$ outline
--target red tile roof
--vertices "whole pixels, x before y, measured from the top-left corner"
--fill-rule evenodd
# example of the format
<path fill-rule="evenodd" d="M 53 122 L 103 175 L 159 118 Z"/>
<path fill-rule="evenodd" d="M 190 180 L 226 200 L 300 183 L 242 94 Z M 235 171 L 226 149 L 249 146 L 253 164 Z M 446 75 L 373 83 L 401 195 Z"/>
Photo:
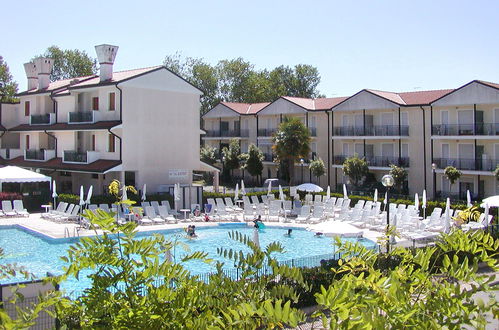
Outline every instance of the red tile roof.
<path fill-rule="evenodd" d="M 16 94 L 16 95 L 20 96 L 34 94 L 46 93 L 64 89 L 69 86 L 78 82 L 82 82 L 91 79 L 92 79 L 97 76 L 95 75 L 89 75 L 91 76 L 86 76 L 68 79 L 59 80 L 54 82 L 50 82 L 49 86 L 47 88 L 43 89 L 39 89 L 37 88 L 29 90 Z"/>
<path fill-rule="evenodd" d="M 346 97 L 324 98 L 319 98 L 315 99 L 295 97 L 283 96 L 282 98 L 287 100 L 300 106 L 308 110 L 328 110 L 348 98 Z"/>
<path fill-rule="evenodd" d="M 486 85 L 499 89 L 499 84 L 491 82 L 479 80 L 476 80 L 479 82 L 485 85 Z"/>
<path fill-rule="evenodd" d="M 221 104 L 222 104 L 236 112 L 240 114 L 246 115 L 251 114 L 255 114 L 265 107 L 270 104 L 269 102 L 261 103 L 245 103 L 225 102 L 221 102 Z"/>
<path fill-rule="evenodd" d="M 370 89 L 366 89 L 366 91 L 379 96 L 390 101 L 403 106 L 420 105 L 424 105 L 428 104 L 445 95 L 453 91 L 453 89 L 439 90 L 418 91 L 410 92 L 398 92 L 400 93 L 375 90 Z"/>
<path fill-rule="evenodd" d="M 116 126 L 121 124 L 121 121 L 101 121 L 96 123 L 76 124 L 60 123 L 49 125 L 34 125 L 24 124 L 8 129 L 8 131 L 49 131 L 72 130 L 97 130 L 110 129 Z"/>
<path fill-rule="evenodd" d="M 152 66 L 154 67 L 149 67 L 129 70 L 114 72 L 113 73 L 112 79 L 101 83 L 99 76 L 94 76 L 92 79 L 86 80 L 80 83 L 70 86 L 69 89 L 74 89 L 92 86 L 103 84 L 112 84 L 120 82 L 134 77 L 146 73 L 165 67 L 163 66 Z"/>
<path fill-rule="evenodd" d="M 88 164 L 75 164 L 63 163 L 61 158 L 55 158 L 50 160 L 46 162 L 30 161 L 26 161 L 23 156 L 22 156 L 9 160 L 4 160 L 5 164 L 23 167 L 39 168 L 59 170 L 68 171 L 72 171 L 94 173 L 103 173 L 108 170 L 121 164 L 121 161 L 117 160 L 98 160 L 92 163 Z"/>

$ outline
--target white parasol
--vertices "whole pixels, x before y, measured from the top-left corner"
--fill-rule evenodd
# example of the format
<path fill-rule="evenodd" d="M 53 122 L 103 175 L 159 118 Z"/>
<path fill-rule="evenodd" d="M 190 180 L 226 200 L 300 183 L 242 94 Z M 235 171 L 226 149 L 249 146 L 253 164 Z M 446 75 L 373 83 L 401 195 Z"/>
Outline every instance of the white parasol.
<path fill-rule="evenodd" d="M 83 185 L 81 185 L 80 190 L 80 199 L 79 203 L 80 207 L 82 204 L 83 206 L 85 202 L 84 199 L 84 190 Z"/>
<path fill-rule="evenodd" d="M 88 204 L 92 203 L 91 202 L 91 199 L 93 191 L 93 185 L 91 185 L 87 194 L 87 198 L 85 203 Z"/>
<path fill-rule="evenodd" d="M 415 193 L 415 208 L 419 213 L 419 197 L 418 193 Z"/>
<path fill-rule="evenodd" d="M 281 185 L 279 185 L 279 198 L 282 202 L 283 201 L 285 200 L 285 196 L 283 192 L 283 190 Z"/>
<path fill-rule="evenodd" d="M 471 195 L 469 190 L 467 190 L 467 207 L 471 207 L 472 206 Z"/>
<path fill-rule="evenodd" d="M 347 185 L 343 184 L 343 191 L 344 197 L 342 198 L 347 199 L 348 199 L 348 195 L 346 186 Z"/>
<path fill-rule="evenodd" d="M 145 201 L 146 199 L 146 194 L 147 188 L 146 184 L 144 184 L 142 192 L 142 201 Z"/>
<path fill-rule="evenodd" d="M 450 230 L 450 198 L 447 198 L 445 211 L 444 220 L 444 227 L 443 231 L 447 234 Z"/>
<path fill-rule="evenodd" d="M 374 192 L 373 202 L 374 200 L 375 204 L 378 200 L 378 189 L 376 188 Z"/>
<path fill-rule="evenodd" d="M 328 185 L 326 193 L 326 200 L 328 200 L 332 197 L 329 196 L 331 195 L 330 186 Z"/>
<path fill-rule="evenodd" d="M 426 191 L 425 189 L 423 190 L 422 201 L 423 214 L 423 218 L 426 218 L 426 213 L 425 215 L 427 204 L 427 200 Z"/>
<path fill-rule="evenodd" d="M 245 187 L 244 182 L 245 181 L 241 180 L 241 193 L 242 195 L 246 195 Z"/>
<path fill-rule="evenodd" d="M 239 185 L 240 184 L 236 183 L 234 194 L 234 200 L 238 200 L 239 196 Z"/>
<path fill-rule="evenodd" d="M 269 181 L 268 190 L 267 195 L 270 195 L 271 193 L 271 191 L 272 181 Z"/>
<path fill-rule="evenodd" d="M 124 184 L 122 190 L 123 191 L 122 194 L 122 201 L 127 200 L 128 200 L 127 191 L 126 187 Z"/>
<path fill-rule="evenodd" d="M 55 210 L 56 204 L 55 206 L 56 202 L 56 199 L 58 196 L 56 189 L 56 181 L 54 180 L 53 179 L 52 195 L 53 201 L 54 199 L 53 204 L 54 202 L 53 207 Z"/>

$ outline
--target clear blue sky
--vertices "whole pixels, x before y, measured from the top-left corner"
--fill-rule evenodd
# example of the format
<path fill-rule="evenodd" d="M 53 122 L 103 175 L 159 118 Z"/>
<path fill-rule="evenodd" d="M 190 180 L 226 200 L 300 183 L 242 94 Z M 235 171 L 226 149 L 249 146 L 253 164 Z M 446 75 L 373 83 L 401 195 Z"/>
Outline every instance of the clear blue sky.
<path fill-rule="evenodd" d="M 34 0 L 28 1 L 9 0 L 2 2 L 0 50 L 21 90 L 27 86 L 22 64 L 54 44 L 64 49 L 77 48 L 95 56 L 94 46 L 103 43 L 118 45 L 119 49 L 115 64 L 115 71 L 161 64 L 165 56 L 180 51 L 183 55 L 203 58 L 214 65 L 218 60 L 242 57 L 261 69 L 302 63 L 314 65 L 319 69 L 322 78 L 319 90 L 328 96 L 350 95 L 364 88 L 399 91 L 454 88 L 474 79 L 479 79 L 499 82 L 499 1 L 424 0 L 410 1 L 271 1 L 165 1 L 44 1 Z"/>

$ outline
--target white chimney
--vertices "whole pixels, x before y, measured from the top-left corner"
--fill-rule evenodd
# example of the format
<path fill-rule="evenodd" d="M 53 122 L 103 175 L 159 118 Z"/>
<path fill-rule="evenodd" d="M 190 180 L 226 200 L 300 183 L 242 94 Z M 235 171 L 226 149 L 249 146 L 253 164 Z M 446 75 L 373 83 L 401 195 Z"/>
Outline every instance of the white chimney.
<path fill-rule="evenodd" d="M 113 71 L 113 66 L 116 55 L 118 50 L 118 46 L 115 46 L 107 44 L 104 44 L 95 46 L 96 51 L 98 59 L 100 66 L 100 82 L 106 81 L 112 79 Z"/>
<path fill-rule="evenodd" d="M 24 64 L 24 68 L 27 76 L 28 84 L 27 89 L 29 90 L 36 89 L 38 86 L 38 80 L 36 67 L 34 63 L 33 62 L 29 62 Z"/>
<path fill-rule="evenodd" d="M 34 61 L 38 76 L 38 88 L 40 89 L 44 89 L 48 87 L 50 83 L 50 81 L 49 77 L 52 70 L 53 64 L 53 59 L 47 58 L 36 58 Z"/>

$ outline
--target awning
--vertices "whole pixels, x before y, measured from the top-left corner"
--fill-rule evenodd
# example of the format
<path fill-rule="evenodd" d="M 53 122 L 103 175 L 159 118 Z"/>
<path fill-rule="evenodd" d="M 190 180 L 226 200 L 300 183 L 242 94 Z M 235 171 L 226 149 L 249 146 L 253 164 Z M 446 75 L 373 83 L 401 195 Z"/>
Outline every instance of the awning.
<path fill-rule="evenodd" d="M 0 183 L 14 183 L 35 182 L 51 182 L 51 178 L 47 176 L 15 166 L 6 166 L 1 168 L 0 169 Z"/>

